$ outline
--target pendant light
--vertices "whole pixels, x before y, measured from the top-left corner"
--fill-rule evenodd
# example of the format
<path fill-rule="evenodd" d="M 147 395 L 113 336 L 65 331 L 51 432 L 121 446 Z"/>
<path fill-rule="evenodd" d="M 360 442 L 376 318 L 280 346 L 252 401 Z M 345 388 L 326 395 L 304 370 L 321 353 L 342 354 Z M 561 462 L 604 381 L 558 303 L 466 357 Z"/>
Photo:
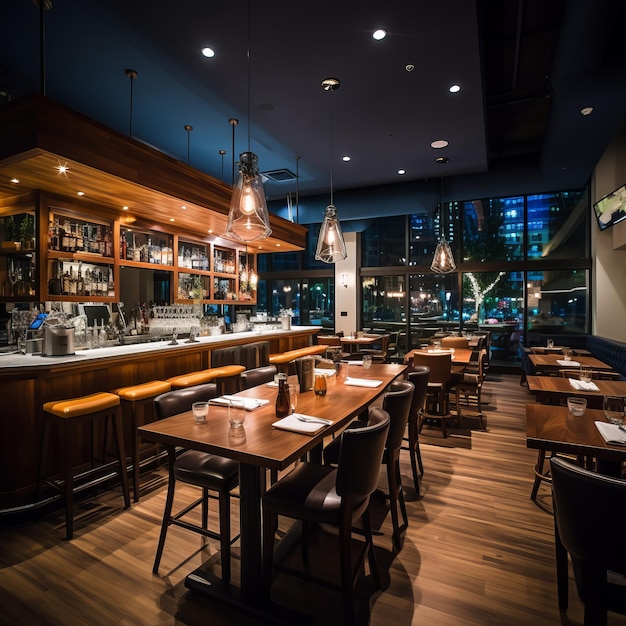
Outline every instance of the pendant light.
<path fill-rule="evenodd" d="M 330 204 L 326 207 L 323 221 L 321 226 L 315 255 L 315 259 L 327 263 L 333 263 L 347 258 L 347 251 L 343 235 L 336 208 L 333 204 L 333 182 L 332 169 L 333 155 L 332 132 L 332 107 L 330 108 Z M 340 85 L 339 79 L 333 78 L 327 78 L 321 82 L 323 90 L 331 92 L 337 90 Z"/>
<path fill-rule="evenodd" d="M 444 220 L 443 183 L 443 176 L 441 182 L 440 224 L 440 238 L 434 253 L 431 265 L 431 270 L 438 274 L 446 274 L 454 271 L 456 266 L 450 245 L 446 240 L 443 225 Z"/>
<path fill-rule="evenodd" d="M 248 0 L 248 151 L 241 153 L 239 160 L 239 176 L 233 190 L 230 206 L 226 231 L 226 235 L 233 239 L 246 242 L 263 240 L 271 235 L 270 221 L 261 177 L 259 173 L 257 155 L 250 151 L 251 101 L 250 93 L 251 73 L 250 34 L 251 12 L 250 0 Z"/>

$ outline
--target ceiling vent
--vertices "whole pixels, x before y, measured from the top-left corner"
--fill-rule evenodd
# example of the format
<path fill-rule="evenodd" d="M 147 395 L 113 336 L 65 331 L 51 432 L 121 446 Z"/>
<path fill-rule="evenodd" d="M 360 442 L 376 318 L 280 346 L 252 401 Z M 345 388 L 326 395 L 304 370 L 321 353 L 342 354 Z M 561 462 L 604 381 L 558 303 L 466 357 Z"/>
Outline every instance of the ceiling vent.
<path fill-rule="evenodd" d="M 276 170 L 268 171 L 261 173 L 262 176 L 271 181 L 277 183 L 289 182 L 295 180 L 296 180 L 296 176 L 293 172 L 288 169 L 280 169 Z"/>

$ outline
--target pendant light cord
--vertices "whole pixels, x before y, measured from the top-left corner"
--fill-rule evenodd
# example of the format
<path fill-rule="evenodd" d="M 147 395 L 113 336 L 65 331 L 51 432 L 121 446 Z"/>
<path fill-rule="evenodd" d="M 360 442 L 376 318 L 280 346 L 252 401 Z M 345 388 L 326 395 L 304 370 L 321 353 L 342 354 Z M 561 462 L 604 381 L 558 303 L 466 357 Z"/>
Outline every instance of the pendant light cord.
<path fill-rule="evenodd" d="M 248 42 L 247 58 L 248 68 L 247 86 L 248 92 L 248 152 L 252 151 L 250 147 L 251 141 L 251 1 L 248 0 L 247 32 Z"/>
<path fill-rule="evenodd" d="M 329 156 L 330 172 L 330 205 L 334 205 L 333 198 L 333 126 L 332 105 L 332 95 L 329 99 L 329 121 L 330 135 L 329 148 L 330 152 Z M 330 90 L 331 95 L 333 90 Z"/>

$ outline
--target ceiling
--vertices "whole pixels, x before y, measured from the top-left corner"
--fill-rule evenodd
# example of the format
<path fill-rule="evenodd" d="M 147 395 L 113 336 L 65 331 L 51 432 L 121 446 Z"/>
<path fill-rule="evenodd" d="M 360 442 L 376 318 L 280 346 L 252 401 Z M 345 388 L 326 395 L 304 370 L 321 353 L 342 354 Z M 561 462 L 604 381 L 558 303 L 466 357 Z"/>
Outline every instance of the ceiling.
<path fill-rule="evenodd" d="M 557 185 L 584 185 L 607 144 L 626 122 L 626 49 L 620 38 L 626 5 L 622 0 L 452 0 L 442 2 L 361 0 L 357 2 L 315 2 L 300 6 L 281 0 L 245 3 L 198 0 L 109 0 L 99 3 L 76 0 L 55 0 L 45 14 L 45 82 L 39 51 L 40 18 L 37 0 L 3 0 L 0 10 L 0 91 L 4 102 L 32 92 L 45 92 L 47 96 L 230 185 L 235 159 L 249 147 L 258 155 L 261 172 L 288 170 L 298 176 L 279 183 L 267 178 L 265 188 L 270 201 L 297 190 L 302 196 L 328 192 L 331 182 L 335 191 L 483 172 L 520 159 L 535 160 Z M 321 88 L 321 80 L 331 76 L 341 79 L 341 88 L 330 93 Z M 380 26 L 388 31 L 385 40 L 373 41 L 371 32 Z M 207 60 L 199 52 L 204 45 L 214 48 L 216 56 Z M 432 149 L 434 140 L 448 140 L 447 148 Z M 447 88 L 458 83 L 462 91 L 452 95 Z M 591 105 L 594 112 L 584 117 L 579 111 Z M 137 79 L 127 78 L 127 68 L 137 71 Z M 435 161 L 440 155 L 448 160 L 443 166 Z"/>

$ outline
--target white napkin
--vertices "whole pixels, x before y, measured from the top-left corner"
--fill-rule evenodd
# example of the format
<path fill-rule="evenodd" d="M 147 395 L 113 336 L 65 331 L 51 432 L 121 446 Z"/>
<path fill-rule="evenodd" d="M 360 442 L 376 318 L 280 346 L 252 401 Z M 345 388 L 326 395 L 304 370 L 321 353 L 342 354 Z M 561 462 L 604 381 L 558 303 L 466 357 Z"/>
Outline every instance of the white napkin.
<path fill-rule="evenodd" d="M 626 433 L 620 429 L 618 425 L 604 422 L 596 421 L 595 424 L 598 430 L 606 442 L 612 445 L 626 445 Z"/>
<path fill-rule="evenodd" d="M 593 382 L 585 382 L 580 380 L 574 379 L 569 378 L 568 380 L 573 388 L 577 390 L 594 391 L 599 391 L 598 386 Z"/>
<path fill-rule="evenodd" d="M 557 359 L 557 363 L 562 366 L 567 367 L 580 367 L 580 363 L 576 361 L 572 360 Z"/>
<path fill-rule="evenodd" d="M 269 403 L 269 400 L 265 399 L 259 399 L 236 396 L 229 395 L 225 395 L 210 400 L 210 403 L 228 406 L 231 400 L 238 403 L 243 403 L 244 409 L 250 411 L 265 405 Z"/>
<path fill-rule="evenodd" d="M 356 378 L 348 377 L 345 382 L 346 385 L 375 388 L 384 383 L 380 380 L 366 379 Z"/>
<path fill-rule="evenodd" d="M 361 366 L 363 365 L 363 361 L 361 360 L 342 360 L 341 363 L 345 363 L 345 364 Z"/>
<path fill-rule="evenodd" d="M 299 420 L 297 416 L 301 414 L 293 413 L 273 423 L 272 426 L 275 428 L 299 433 L 312 435 L 315 434 L 332 423 L 326 424 L 313 421 L 309 422 Z M 311 416 L 302 416 L 306 418 Z"/>

